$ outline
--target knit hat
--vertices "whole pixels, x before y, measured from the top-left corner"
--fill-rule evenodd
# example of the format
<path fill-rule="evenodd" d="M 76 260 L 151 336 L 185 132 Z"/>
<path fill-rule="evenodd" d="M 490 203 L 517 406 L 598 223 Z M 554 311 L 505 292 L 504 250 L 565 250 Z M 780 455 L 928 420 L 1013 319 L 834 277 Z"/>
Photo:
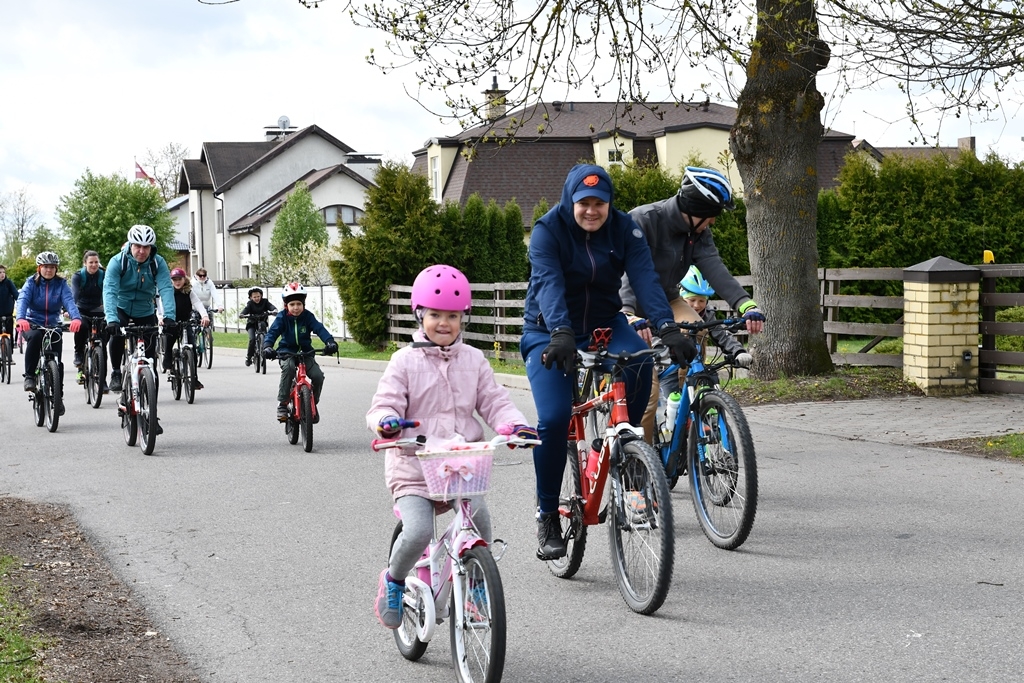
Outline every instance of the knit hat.
<path fill-rule="evenodd" d="M 590 197 L 594 197 L 602 201 L 609 203 L 611 202 L 612 188 L 610 182 L 604 177 L 596 173 L 587 175 L 578 182 L 572 193 L 572 202 L 577 202 L 584 198 Z"/>

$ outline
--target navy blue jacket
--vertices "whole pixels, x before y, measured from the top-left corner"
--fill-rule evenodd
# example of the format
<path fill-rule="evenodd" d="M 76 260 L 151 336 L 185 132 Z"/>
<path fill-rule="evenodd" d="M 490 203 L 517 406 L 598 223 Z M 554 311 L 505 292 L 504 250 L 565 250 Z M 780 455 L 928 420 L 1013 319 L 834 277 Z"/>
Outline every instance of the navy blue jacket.
<path fill-rule="evenodd" d="M 0 315 L 12 316 L 19 293 L 18 288 L 14 284 L 9 277 L 6 277 L 0 284 Z"/>
<path fill-rule="evenodd" d="M 622 275 L 626 272 L 655 329 L 675 320 L 654 268 L 646 236 L 629 215 L 610 206 L 607 222 L 595 232 L 589 233 L 581 228 L 574 219 L 571 192 L 586 175 L 596 174 L 603 176 L 611 187 L 611 179 L 603 168 L 593 165 L 578 165 L 569 171 L 559 204 L 537 221 L 530 238 L 529 257 L 531 272 L 524 308 L 524 331 L 553 331 L 559 328 L 570 328 L 577 337 L 586 336 L 619 314 L 622 304 L 619 294 Z"/>
<path fill-rule="evenodd" d="M 94 275 L 90 275 L 84 267 L 72 275 L 69 282 L 76 304 L 81 312 L 88 313 L 103 313 L 103 287 L 105 271 L 101 266 Z"/>
<path fill-rule="evenodd" d="M 264 342 L 264 347 L 273 347 L 276 340 L 280 337 L 279 351 L 295 353 L 301 350 L 307 352 L 313 350 L 311 335 L 315 333 L 325 344 L 333 340 L 333 336 L 315 317 L 309 310 L 305 309 L 299 316 L 295 317 L 286 312 L 278 315 L 269 329 Z"/>

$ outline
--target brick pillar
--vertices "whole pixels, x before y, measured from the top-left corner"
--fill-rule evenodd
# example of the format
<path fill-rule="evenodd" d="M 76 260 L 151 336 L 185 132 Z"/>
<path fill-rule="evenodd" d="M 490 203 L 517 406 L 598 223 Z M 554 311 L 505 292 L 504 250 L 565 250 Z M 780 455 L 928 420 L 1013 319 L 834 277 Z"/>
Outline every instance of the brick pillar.
<path fill-rule="evenodd" d="M 904 269 L 904 330 L 903 369 L 904 377 L 918 385 L 929 396 L 977 393 L 980 269 L 942 257 L 936 258 Z"/>

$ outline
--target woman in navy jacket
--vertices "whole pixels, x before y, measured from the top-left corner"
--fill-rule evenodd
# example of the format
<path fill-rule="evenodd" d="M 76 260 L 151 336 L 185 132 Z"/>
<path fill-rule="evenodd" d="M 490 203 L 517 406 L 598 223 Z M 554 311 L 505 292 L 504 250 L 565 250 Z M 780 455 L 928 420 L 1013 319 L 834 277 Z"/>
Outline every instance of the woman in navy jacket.
<path fill-rule="evenodd" d="M 612 207 L 613 191 L 611 180 L 604 168 L 593 165 L 577 165 L 569 171 L 559 203 L 539 220 L 532 231 L 529 250 L 531 272 L 524 310 L 524 328 L 521 347 L 538 414 L 539 445 L 533 450 L 539 504 L 538 557 L 544 561 L 566 555 L 557 511 L 558 497 L 566 460 L 565 446 L 571 411 L 576 349 L 588 346 L 592 330 L 604 327 L 612 328 L 610 351 L 634 352 L 648 347 L 621 313 L 620 280 L 625 272 L 653 325 L 674 357 L 686 363 L 697 353 L 693 341 L 680 333 L 653 266 L 650 250 L 643 232 L 627 214 Z M 652 361 L 647 358 L 636 361 L 627 376 L 627 396 L 630 421 L 638 425 L 651 391 Z"/>

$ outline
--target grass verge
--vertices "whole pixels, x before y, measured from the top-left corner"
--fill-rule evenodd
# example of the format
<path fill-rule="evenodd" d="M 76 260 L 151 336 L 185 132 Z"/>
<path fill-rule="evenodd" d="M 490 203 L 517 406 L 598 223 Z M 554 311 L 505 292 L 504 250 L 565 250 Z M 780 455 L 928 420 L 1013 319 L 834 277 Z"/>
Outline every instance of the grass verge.
<path fill-rule="evenodd" d="M 920 396 L 924 393 L 914 384 L 903 379 L 901 368 L 881 367 L 837 366 L 832 375 L 808 377 L 786 377 L 771 381 L 764 381 L 749 379 L 733 379 L 726 384 L 725 389 L 743 405 L 867 399 L 900 396 Z"/>
<path fill-rule="evenodd" d="M 39 665 L 35 655 L 47 645 L 42 638 L 24 635 L 29 612 L 14 599 L 8 573 L 20 563 L 17 559 L 8 555 L 0 556 L 0 681 L 7 683 L 44 683 L 37 675 Z"/>

